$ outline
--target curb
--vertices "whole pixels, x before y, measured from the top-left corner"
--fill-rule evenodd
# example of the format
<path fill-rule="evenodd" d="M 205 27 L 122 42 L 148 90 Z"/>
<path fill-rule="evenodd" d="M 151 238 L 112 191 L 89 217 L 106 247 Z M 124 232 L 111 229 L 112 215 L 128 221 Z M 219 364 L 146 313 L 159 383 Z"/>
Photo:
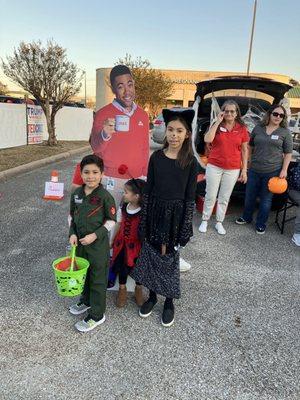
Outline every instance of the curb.
<path fill-rule="evenodd" d="M 61 161 L 66 159 L 74 155 L 79 154 L 83 152 L 91 150 L 90 144 L 89 145 L 76 149 L 70 150 L 70 151 L 58 154 L 38 160 L 22 165 L 0 172 L 0 182 L 6 181 L 7 179 L 29 171 L 34 169 L 51 163 L 57 161 Z"/>

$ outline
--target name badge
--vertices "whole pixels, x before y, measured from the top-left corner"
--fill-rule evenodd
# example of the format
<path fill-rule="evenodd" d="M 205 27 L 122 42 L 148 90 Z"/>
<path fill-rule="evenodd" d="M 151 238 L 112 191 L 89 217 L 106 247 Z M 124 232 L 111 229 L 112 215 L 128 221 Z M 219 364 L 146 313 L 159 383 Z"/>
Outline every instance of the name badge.
<path fill-rule="evenodd" d="M 114 190 L 115 184 L 115 182 L 113 178 L 107 178 L 106 189 L 109 190 Z"/>
<path fill-rule="evenodd" d="M 74 198 L 75 204 L 82 204 L 83 200 L 83 199 L 78 198 L 77 194 Z"/>
<path fill-rule="evenodd" d="M 271 135 L 271 139 L 276 140 L 278 140 L 279 136 L 277 135 Z"/>

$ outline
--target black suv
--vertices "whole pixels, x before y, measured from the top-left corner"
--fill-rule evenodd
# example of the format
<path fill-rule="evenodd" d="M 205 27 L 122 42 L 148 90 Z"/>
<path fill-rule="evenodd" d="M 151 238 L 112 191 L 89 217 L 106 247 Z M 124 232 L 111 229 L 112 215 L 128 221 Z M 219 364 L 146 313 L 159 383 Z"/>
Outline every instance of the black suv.
<path fill-rule="evenodd" d="M 205 150 L 204 136 L 210 124 L 210 116 L 212 100 L 213 93 L 220 107 L 226 100 L 231 99 L 237 102 L 240 108 L 243 117 L 250 107 L 257 114 L 257 122 L 254 114 L 252 121 L 257 123 L 259 119 L 258 115 L 264 112 L 273 104 L 278 104 L 284 97 L 285 93 L 291 89 L 291 85 L 283 83 L 270 79 L 252 76 L 227 76 L 225 77 L 220 77 L 197 83 L 197 87 L 195 95 L 195 101 L 199 95 L 200 101 L 198 111 L 197 130 L 195 142 L 197 153 L 204 154 Z M 233 195 L 244 197 L 245 185 L 237 182 L 234 189 Z M 205 181 L 198 183 L 198 194 L 205 195 Z M 225 90 L 233 91 L 238 90 L 239 94 L 226 95 Z M 260 93 L 266 95 L 269 100 L 252 96 L 259 95 Z M 205 165 L 201 164 L 201 172 L 205 173 Z M 241 91 L 245 91 L 245 95 L 240 95 Z"/>

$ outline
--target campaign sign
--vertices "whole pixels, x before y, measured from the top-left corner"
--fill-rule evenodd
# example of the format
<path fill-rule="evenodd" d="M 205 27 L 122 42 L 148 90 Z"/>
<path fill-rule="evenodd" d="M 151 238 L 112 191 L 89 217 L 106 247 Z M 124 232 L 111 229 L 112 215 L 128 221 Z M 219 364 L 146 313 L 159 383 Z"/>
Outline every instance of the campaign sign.
<path fill-rule="evenodd" d="M 42 143 L 43 139 L 44 123 L 44 116 L 42 108 L 40 106 L 32 105 L 27 104 L 27 126 L 28 144 L 37 144 Z"/>

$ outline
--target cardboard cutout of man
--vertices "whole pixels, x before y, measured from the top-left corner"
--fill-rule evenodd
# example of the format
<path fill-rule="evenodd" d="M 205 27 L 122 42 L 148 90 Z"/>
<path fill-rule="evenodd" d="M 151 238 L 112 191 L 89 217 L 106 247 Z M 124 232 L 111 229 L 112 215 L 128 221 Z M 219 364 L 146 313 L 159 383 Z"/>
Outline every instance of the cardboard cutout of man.
<path fill-rule="evenodd" d="M 110 75 L 110 84 L 115 97 L 112 103 L 105 106 L 96 112 L 93 125 L 90 141 L 93 151 L 103 159 L 105 176 L 102 180 L 102 184 L 113 196 L 118 208 L 123 195 L 124 183 L 131 178 L 146 177 L 149 157 L 149 119 L 147 113 L 134 102 L 135 96 L 135 87 L 133 78 L 130 69 L 124 65 L 118 65 L 112 68 Z M 72 187 L 75 188 L 83 184 L 80 174 L 80 168 L 78 164 L 73 177 Z M 180 271 L 188 271 L 192 266 L 180 257 Z"/>
<path fill-rule="evenodd" d="M 149 155 L 149 119 L 147 113 L 134 102 L 135 96 L 135 87 L 133 78 L 130 69 L 124 65 L 118 65 L 113 67 L 110 73 L 110 82 L 112 90 L 115 96 L 113 102 L 98 110 L 95 115 L 90 141 L 93 152 L 103 159 L 105 176 L 102 182 L 104 186 L 114 196 L 117 207 L 122 199 L 124 183 L 131 178 L 145 177 L 147 174 L 147 170 Z M 83 184 L 77 167 L 73 179 L 73 187 Z"/>

